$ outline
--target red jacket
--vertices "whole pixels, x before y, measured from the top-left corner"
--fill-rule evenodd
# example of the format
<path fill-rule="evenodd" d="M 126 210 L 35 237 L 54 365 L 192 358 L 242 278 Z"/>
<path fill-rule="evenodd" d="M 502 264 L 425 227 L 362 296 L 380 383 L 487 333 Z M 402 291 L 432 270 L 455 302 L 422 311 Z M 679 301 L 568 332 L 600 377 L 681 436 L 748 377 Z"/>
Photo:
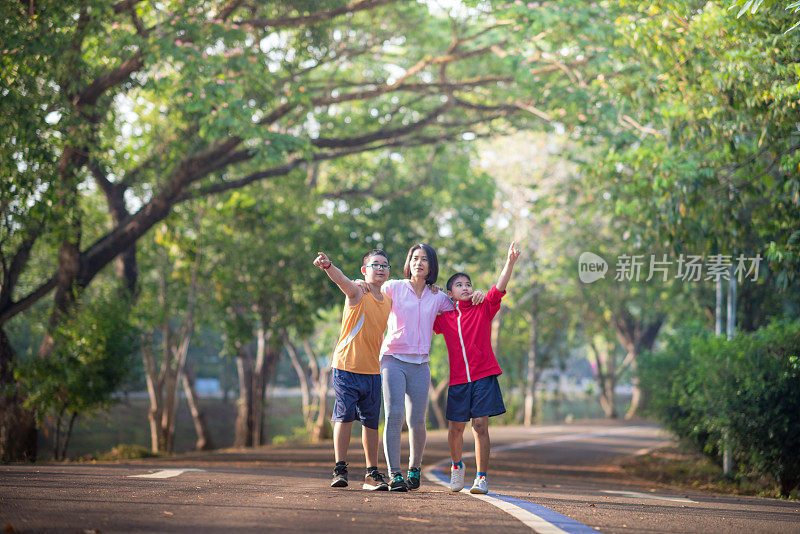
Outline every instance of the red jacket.
<path fill-rule="evenodd" d="M 443 335 L 448 349 L 450 369 L 450 385 L 472 382 L 491 375 L 498 375 L 502 373 L 491 346 L 491 321 L 500 308 L 501 300 L 505 292 L 500 292 L 494 285 L 487 294 L 484 302 L 479 305 L 473 305 L 471 301 L 458 301 L 454 310 L 445 312 L 438 315 L 433 325 L 434 333 Z"/>

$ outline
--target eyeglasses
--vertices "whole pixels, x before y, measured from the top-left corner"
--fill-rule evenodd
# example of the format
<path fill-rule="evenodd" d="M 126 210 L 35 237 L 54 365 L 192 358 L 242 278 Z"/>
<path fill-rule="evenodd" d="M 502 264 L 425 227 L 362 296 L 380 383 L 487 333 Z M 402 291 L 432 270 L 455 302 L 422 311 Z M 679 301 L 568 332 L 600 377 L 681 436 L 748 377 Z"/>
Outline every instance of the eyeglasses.
<path fill-rule="evenodd" d="M 371 263 L 371 264 L 366 265 L 374 270 L 390 270 L 390 265 L 386 264 L 375 263 Z"/>

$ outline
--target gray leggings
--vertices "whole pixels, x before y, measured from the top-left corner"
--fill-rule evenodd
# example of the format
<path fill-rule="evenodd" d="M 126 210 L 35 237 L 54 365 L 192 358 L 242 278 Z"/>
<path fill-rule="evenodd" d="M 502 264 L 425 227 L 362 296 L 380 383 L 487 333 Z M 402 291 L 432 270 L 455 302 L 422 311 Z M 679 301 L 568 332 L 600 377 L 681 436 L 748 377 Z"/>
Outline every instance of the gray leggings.
<path fill-rule="evenodd" d="M 385 416 L 385 423 L 383 435 L 384 451 L 389 473 L 400 472 L 400 446 L 404 407 L 409 431 L 409 468 L 420 468 L 427 436 L 425 424 L 430 384 L 430 370 L 428 362 L 417 364 L 401 361 L 389 355 L 385 355 L 381 361 L 382 386 Z"/>

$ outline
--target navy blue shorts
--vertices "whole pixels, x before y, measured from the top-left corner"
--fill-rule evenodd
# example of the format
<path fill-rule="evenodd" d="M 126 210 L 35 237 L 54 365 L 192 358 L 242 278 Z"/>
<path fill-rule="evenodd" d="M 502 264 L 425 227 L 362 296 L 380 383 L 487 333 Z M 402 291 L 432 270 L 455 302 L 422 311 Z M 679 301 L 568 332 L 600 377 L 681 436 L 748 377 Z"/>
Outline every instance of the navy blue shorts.
<path fill-rule="evenodd" d="M 449 421 L 460 422 L 467 422 L 475 418 L 500 415 L 506 412 L 498 380 L 496 375 L 492 375 L 473 382 L 449 386 L 446 410 L 446 417 Z"/>
<path fill-rule="evenodd" d="M 365 428 L 378 429 L 381 401 L 381 374 L 361 374 L 333 368 L 333 386 L 335 394 L 335 402 L 331 422 L 353 422 L 357 417 Z"/>

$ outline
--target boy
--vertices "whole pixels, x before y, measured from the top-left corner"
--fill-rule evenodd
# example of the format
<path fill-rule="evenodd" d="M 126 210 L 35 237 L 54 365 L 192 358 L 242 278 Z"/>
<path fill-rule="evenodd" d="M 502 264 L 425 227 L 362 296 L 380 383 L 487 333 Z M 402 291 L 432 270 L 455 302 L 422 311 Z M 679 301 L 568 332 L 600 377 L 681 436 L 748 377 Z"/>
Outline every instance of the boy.
<path fill-rule="evenodd" d="M 362 425 L 362 441 L 367 466 L 363 489 L 387 491 L 389 486 L 377 468 L 378 450 L 378 432 L 381 397 L 381 381 L 379 355 L 383 335 L 391 309 L 391 298 L 379 290 L 388 277 L 390 266 L 385 251 L 375 249 L 366 253 L 362 258 L 361 272 L 369 289 L 364 291 L 343 274 L 328 258 L 323 252 L 319 252 L 313 264 L 324 270 L 330 278 L 346 296 L 339 338 L 332 357 L 333 379 L 335 402 L 333 415 L 335 464 L 331 487 L 348 487 L 346 458 L 350 441 L 352 422 L 358 417 Z"/>
<path fill-rule="evenodd" d="M 464 273 L 458 273 L 450 277 L 446 284 L 447 294 L 455 303 L 455 309 L 439 315 L 434 323 L 434 333 L 443 333 L 449 354 L 450 372 L 446 414 L 449 424 L 448 442 L 451 454 L 451 491 L 461 491 L 464 486 L 464 468 L 462 460 L 463 434 L 467 422 L 471 420 L 475 441 L 477 473 L 470 493 L 486 494 L 488 490 L 486 476 L 490 452 L 490 441 L 488 431 L 488 417 L 506 413 L 497 377 L 502 372 L 491 347 L 491 322 L 497 313 L 514 265 L 521 254 L 513 241 L 508 250 L 507 259 L 496 285 L 489 290 L 483 303 L 474 306 L 471 301 L 473 290 L 470 277 Z"/>

